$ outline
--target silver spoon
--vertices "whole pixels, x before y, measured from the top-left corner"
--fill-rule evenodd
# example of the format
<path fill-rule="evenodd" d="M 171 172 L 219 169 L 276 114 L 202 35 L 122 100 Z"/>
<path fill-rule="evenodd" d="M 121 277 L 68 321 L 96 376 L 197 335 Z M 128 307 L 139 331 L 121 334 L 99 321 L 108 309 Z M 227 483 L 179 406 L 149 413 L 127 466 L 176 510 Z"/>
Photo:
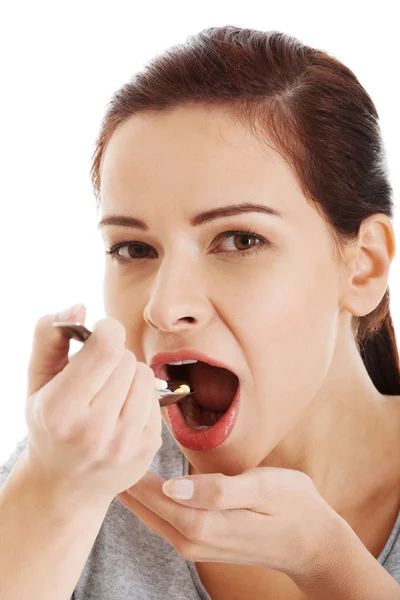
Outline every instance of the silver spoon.
<path fill-rule="evenodd" d="M 166 390 L 156 390 L 161 408 L 178 402 L 187 396 L 194 394 L 195 390 L 191 388 L 190 392 L 175 392 L 174 390 L 184 384 L 188 385 L 186 381 L 172 380 L 167 381 L 168 387 Z M 83 342 L 93 333 L 85 326 L 81 323 L 75 322 L 54 322 L 52 326 L 60 327 L 62 332 L 70 339 L 72 338 L 78 341 Z"/>

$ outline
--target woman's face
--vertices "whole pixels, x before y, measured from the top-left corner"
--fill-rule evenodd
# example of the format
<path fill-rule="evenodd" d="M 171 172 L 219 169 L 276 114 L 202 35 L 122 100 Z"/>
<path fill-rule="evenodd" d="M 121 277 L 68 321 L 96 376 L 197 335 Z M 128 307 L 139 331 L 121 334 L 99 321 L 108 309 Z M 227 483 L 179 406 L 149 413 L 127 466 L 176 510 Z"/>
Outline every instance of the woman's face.
<path fill-rule="evenodd" d="M 105 255 L 104 302 L 106 314 L 119 320 L 126 328 L 126 346 L 133 351 L 139 361 L 149 364 L 156 353 L 186 348 L 197 349 L 228 364 L 240 376 L 241 388 L 239 412 L 234 430 L 224 443 L 212 451 L 203 452 L 180 448 L 198 472 L 219 472 L 236 474 L 260 464 L 273 449 L 292 440 L 297 425 L 315 417 L 317 406 L 337 342 L 339 307 L 339 273 L 326 223 L 306 201 L 292 171 L 279 154 L 254 138 L 250 131 L 221 109 L 177 108 L 172 112 L 132 117 L 116 129 L 106 149 L 101 166 L 102 196 L 102 217 L 117 215 L 139 218 L 147 224 L 148 231 L 109 224 L 101 229 L 106 250 L 122 241 L 134 245 L 118 251 L 124 262 L 117 262 L 115 255 Z M 252 203 L 271 208 L 281 215 L 250 211 L 193 225 L 190 220 L 199 213 L 242 203 Z M 233 233 L 223 240 L 223 233 L 237 230 L 254 232 L 258 237 L 245 238 Z M 161 415 L 171 431 L 166 408 Z"/>

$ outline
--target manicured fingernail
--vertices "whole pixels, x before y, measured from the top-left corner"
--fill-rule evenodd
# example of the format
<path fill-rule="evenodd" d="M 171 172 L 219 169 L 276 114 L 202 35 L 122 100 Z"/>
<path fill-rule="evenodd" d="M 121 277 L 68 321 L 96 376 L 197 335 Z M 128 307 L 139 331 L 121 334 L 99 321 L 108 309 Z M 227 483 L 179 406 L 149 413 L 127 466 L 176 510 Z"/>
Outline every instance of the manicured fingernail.
<path fill-rule="evenodd" d="M 74 315 L 77 314 L 83 305 L 82 303 L 78 303 L 60 312 L 56 315 L 55 321 L 63 321 L 67 320 Z"/>
<path fill-rule="evenodd" d="M 162 487 L 164 493 L 168 496 L 172 498 L 181 499 L 190 499 L 193 497 L 194 489 L 194 485 L 193 480 L 183 479 L 181 480 L 171 480 L 164 483 Z"/>

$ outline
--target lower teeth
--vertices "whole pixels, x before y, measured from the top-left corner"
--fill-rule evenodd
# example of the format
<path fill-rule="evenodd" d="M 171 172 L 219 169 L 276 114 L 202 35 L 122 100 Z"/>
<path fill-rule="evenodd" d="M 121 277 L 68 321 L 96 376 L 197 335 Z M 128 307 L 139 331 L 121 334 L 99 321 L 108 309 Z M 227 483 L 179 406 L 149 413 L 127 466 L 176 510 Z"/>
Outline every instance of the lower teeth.
<path fill-rule="evenodd" d="M 189 416 L 186 416 L 184 415 L 185 420 L 188 425 L 195 429 L 206 429 L 213 426 L 215 423 L 207 425 L 199 425 L 198 421 L 197 421 L 193 419 Z"/>

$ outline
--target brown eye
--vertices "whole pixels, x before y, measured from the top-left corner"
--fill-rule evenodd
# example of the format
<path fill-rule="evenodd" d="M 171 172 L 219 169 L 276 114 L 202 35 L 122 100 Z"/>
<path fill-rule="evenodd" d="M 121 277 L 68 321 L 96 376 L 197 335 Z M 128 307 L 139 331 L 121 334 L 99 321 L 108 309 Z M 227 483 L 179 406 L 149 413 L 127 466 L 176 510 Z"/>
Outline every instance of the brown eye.
<path fill-rule="evenodd" d="M 134 262 L 135 260 L 146 259 L 150 258 L 149 253 L 152 249 L 151 247 L 141 243 L 128 242 L 113 245 L 109 250 L 106 250 L 106 254 L 111 255 L 111 257 L 120 263 L 125 263 Z M 124 251 L 124 255 L 123 253 L 119 251 Z"/>
<path fill-rule="evenodd" d="M 235 236 L 236 240 L 235 244 L 238 249 L 243 250 L 241 249 L 246 249 L 255 245 L 255 242 L 254 244 L 250 243 L 252 238 L 254 242 L 255 241 L 254 237 L 251 236 L 247 234 L 245 235 L 239 234 L 241 235 Z"/>
<path fill-rule="evenodd" d="M 138 259 L 143 258 L 147 258 L 150 247 L 137 243 L 130 243 L 125 246 L 119 248 L 119 250 L 126 248 L 129 256 L 125 256 L 120 253 L 120 256 L 127 258 Z"/>
<path fill-rule="evenodd" d="M 224 239 L 221 245 L 221 249 L 223 250 L 224 242 L 230 238 L 233 240 L 233 245 L 228 243 L 228 249 L 225 248 L 227 252 L 229 252 L 237 250 L 242 251 L 251 249 L 255 246 L 262 242 L 261 238 L 255 234 L 243 232 L 227 232 L 227 234 L 224 234 Z"/>

